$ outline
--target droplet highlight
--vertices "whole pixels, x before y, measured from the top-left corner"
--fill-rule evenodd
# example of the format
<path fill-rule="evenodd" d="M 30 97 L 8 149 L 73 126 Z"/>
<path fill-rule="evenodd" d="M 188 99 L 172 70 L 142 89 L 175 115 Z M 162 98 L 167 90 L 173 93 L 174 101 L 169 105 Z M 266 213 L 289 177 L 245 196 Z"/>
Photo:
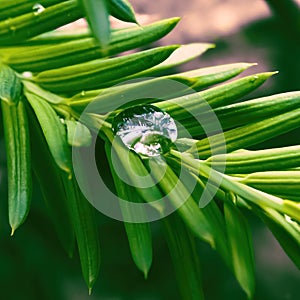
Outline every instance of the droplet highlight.
<path fill-rule="evenodd" d="M 22 77 L 28 79 L 32 78 L 33 76 L 32 72 L 28 71 L 24 71 L 22 74 Z"/>
<path fill-rule="evenodd" d="M 138 105 L 126 109 L 116 115 L 113 121 L 112 128 L 116 136 L 119 136 L 125 146 L 143 156 L 152 157 L 159 156 L 169 150 L 171 143 L 175 141 L 178 133 L 176 124 L 173 118 L 171 118 L 169 114 L 152 105 Z"/>
<path fill-rule="evenodd" d="M 39 3 L 35 3 L 37 4 L 34 4 L 32 8 L 34 12 L 35 15 L 37 15 L 41 13 L 45 10 L 44 6 Z"/>

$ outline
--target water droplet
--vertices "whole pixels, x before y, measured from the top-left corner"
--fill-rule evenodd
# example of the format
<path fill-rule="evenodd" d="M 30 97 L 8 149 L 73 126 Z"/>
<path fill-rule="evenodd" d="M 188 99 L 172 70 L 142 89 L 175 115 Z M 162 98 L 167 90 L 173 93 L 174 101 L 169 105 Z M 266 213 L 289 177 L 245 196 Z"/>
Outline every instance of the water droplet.
<path fill-rule="evenodd" d="M 24 71 L 22 74 L 23 77 L 26 78 L 32 78 L 33 76 L 32 72 L 28 71 Z"/>
<path fill-rule="evenodd" d="M 11 23 L 11 18 L 8 18 L 4 21 L 6 26 L 8 27 L 12 26 L 10 25 Z"/>
<path fill-rule="evenodd" d="M 251 80 L 249 81 L 253 83 L 259 78 L 257 75 L 253 75 L 255 76 L 252 76 Z"/>
<path fill-rule="evenodd" d="M 134 150 L 137 153 L 149 157 L 158 156 L 165 152 L 169 149 L 171 143 L 175 141 L 177 137 L 177 127 L 174 120 L 170 116 L 170 115 L 156 107 L 151 105 L 138 105 L 124 110 L 115 117 L 112 125 L 114 133 L 121 138 L 122 142 L 130 149 Z"/>
<path fill-rule="evenodd" d="M 83 97 L 87 94 L 85 93 L 87 92 L 83 91 L 79 94 Z"/>
<path fill-rule="evenodd" d="M 37 15 L 41 13 L 45 10 L 44 6 L 38 3 L 34 4 L 32 8 L 34 12 L 35 15 Z"/>
<path fill-rule="evenodd" d="M 297 222 L 293 220 L 290 216 L 286 215 L 284 215 L 285 219 L 288 223 L 295 224 L 293 225 L 297 224 Z"/>

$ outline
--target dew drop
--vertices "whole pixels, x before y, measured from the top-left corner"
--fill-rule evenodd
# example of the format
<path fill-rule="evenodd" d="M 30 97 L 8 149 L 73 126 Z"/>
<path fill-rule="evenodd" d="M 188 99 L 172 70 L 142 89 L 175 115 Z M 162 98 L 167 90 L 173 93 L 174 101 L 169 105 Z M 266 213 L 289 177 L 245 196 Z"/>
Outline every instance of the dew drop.
<path fill-rule="evenodd" d="M 28 71 L 24 71 L 22 74 L 23 79 L 24 78 L 28 78 L 28 79 L 33 77 L 33 76 L 32 72 Z"/>
<path fill-rule="evenodd" d="M 257 75 L 254 75 L 251 79 L 250 81 L 253 83 L 259 78 Z"/>
<path fill-rule="evenodd" d="M 177 137 L 177 127 L 175 121 L 170 116 L 170 115 L 156 107 L 151 105 L 138 105 L 124 110 L 114 117 L 112 126 L 114 133 L 119 136 L 123 143 L 130 149 L 141 155 L 149 157 L 159 156 L 163 153 L 168 151 L 171 143 L 175 141 Z"/>
<path fill-rule="evenodd" d="M 11 18 L 7 18 L 4 22 L 7 27 L 10 27 L 11 25 Z"/>
<path fill-rule="evenodd" d="M 32 8 L 34 12 L 35 15 L 37 15 L 41 13 L 45 10 L 44 6 L 39 3 L 35 3 L 37 4 L 34 4 Z"/>

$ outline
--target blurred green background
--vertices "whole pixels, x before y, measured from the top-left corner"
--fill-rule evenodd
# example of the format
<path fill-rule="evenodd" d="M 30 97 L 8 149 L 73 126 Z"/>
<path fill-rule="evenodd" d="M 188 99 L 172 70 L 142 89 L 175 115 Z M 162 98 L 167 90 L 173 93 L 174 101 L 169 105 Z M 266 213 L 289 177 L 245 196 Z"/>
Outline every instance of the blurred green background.
<path fill-rule="evenodd" d="M 34 185 L 32 209 L 25 224 L 11 238 L 7 215 L 7 182 L 2 123 L 0 129 L 0 299 L 15 300 L 19 299 L 30 300 L 40 299 L 75 300 L 95 299 L 108 300 L 139 300 L 180 299 L 166 243 L 163 237 L 159 222 L 152 224 L 154 240 L 154 261 L 148 280 L 144 280 L 143 275 L 136 268 L 131 258 L 123 224 L 98 214 L 102 255 L 102 266 L 100 276 L 94 288 L 92 296 L 88 296 L 87 289 L 82 278 L 77 253 L 73 259 L 68 258 L 58 241 L 48 215 L 37 184 Z M 281 71 L 266 84 L 247 98 L 300 89 L 300 30 L 299 11 L 283 6 L 278 10 L 271 11 L 265 1 L 232 0 L 228 1 L 214 0 L 177 1 L 167 0 L 155 1 L 133 0 L 131 2 L 139 15 L 138 20 L 145 23 L 165 17 L 182 16 L 183 20 L 176 30 L 161 41 L 161 44 L 199 42 L 212 42 L 216 44 L 216 49 L 211 50 L 182 69 L 201 67 L 240 61 L 251 62 L 258 62 L 258 66 L 251 68 L 250 73 L 271 70 Z M 284 253 L 267 228 L 256 218 L 248 214 L 253 233 L 256 260 L 257 282 L 256 300 L 295 300 L 300 298 L 300 273 Z M 246 298 L 233 277 L 216 254 L 205 244 L 199 241 L 198 250 L 202 265 L 205 295 L 208 300 L 230 299 L 237 300 Z M 300 143 L 299 129 L 260 146 L 272 147 Z M 290 3 L 290 1 L 268 1 L 274 3 L 283 2 Z"/>

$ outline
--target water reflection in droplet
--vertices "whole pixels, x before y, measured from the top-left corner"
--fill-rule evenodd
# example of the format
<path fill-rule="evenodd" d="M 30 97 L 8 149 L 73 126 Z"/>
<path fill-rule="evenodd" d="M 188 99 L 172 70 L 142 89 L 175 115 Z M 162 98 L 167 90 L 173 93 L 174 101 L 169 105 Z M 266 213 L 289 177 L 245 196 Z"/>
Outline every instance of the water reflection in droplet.
<path fill-rule="evenodd" d="M 32 8 L 34 12 L 35 15 L 42 13 L 45 9 L 44 6 L 39 3 L 35 3 L 37 4 L 34 4 Z"/>
<path fill-rule="evenodd" d="M 22 74 L 22 77 L 28 79 L 33 77 L 33 76 L 32 72 L 28 71 L 24 71 Z"/>
<path fill-rule="evenodd" d="M 177 127 L 174 120 L 170 116 L 170 115 L 154 106 L 150 105 L 139 105 L 124 110 L 115 117 L 112 125 L 114 133 L 121 138 L 122 142 L 129 148 L 142 155 L 150 157 L 158 156 L 167 151 L 168 151 L 170 144 L 176 140 L 177 136 Z"/>

